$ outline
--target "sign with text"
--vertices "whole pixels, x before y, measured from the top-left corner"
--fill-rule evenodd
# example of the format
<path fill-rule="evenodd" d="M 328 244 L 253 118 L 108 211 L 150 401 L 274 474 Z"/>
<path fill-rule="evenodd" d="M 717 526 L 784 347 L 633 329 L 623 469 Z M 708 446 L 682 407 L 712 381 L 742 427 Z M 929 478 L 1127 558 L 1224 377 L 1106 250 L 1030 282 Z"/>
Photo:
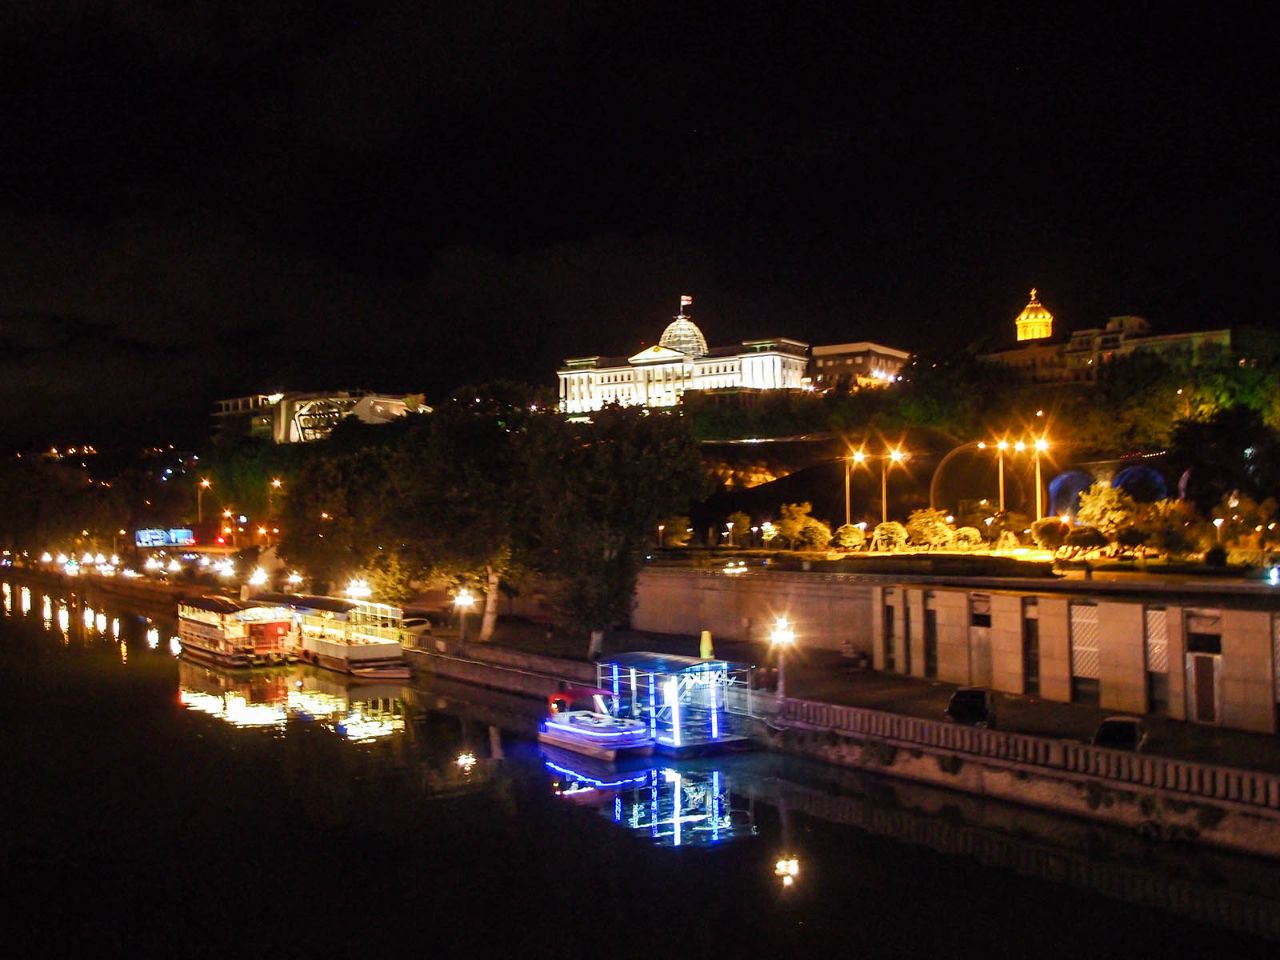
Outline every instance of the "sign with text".
<path fill-rule="evenodd" d="M 138 547 L 149 548 L 160 548 L 172 546 L 190 546 L 196 543 L 194 532 L 188 528 L 173 528 L 167 529 L 153 528 L 135 530 L 135 542 Z"/>

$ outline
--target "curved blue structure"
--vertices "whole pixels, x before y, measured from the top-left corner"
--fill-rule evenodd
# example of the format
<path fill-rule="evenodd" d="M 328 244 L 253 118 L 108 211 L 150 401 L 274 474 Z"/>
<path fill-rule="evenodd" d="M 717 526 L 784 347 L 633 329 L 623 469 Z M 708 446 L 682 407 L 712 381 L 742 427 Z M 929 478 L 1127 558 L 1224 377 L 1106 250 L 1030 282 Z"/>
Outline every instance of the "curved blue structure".
<path fill-rule="evenodd" d="M 1048 486 L 1049 492 L 1049 513 L 1053 515 L 1074 514 L 1078 507 L 1078 499 L 1080 494 L 1088 489 L 1094 482 L 1093 476 L 1083 470 L 1073 469 L 1059 474 L 1051 480 Z"/>
<path fill-rule="evenodd" d="M 1168 488 L 1163 475 L 1152 467 L 1145 465 L 1133 465 L 1123 469 L 1113 477 L 1112 486 L 1123 490 L 1137 501 L 1146 503 L 1168 498 Z"/>

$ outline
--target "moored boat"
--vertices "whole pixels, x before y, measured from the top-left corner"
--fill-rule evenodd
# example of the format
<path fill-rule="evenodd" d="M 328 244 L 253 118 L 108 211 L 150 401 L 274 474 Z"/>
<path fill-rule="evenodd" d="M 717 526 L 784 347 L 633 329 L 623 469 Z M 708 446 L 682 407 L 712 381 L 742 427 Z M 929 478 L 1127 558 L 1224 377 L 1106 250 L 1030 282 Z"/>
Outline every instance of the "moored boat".
<path fill-rule="evenodd" d="M 178 605 L 179 642 L 184 656 L 227 667 L 240 668 L 286 662 L 291 659 L 289 639 L 292 627 L 292 616 L 288 610 L 276 605 L 242 601 L 224 595 L 206 595 L 201 597 L 180 599 Z"/>
<path fill-rule="evenodd" d="M 549 699 L 549 714 L 540 726 L 538 737 L 540 742 L 606 761 L 612 761 L 623 755 L 644 756 L 653 753 L 654 743 L 647 725 L 638 720 L 614 715 L 610 709 L 611 695 L 606 689 L 584 688 L 552 695 Z"/>
<path fill-rule="evenodd" d="M 255 595 L 253 602 L 277 604 L 290 610 L 293 624 L 290 639 L 298 659 L 357 678 L 374 681 L 410 679 L 411 673 L 401 645 L 401 609 L 394 606 L 366 601 L 314 595 L 269 593 Z"/>

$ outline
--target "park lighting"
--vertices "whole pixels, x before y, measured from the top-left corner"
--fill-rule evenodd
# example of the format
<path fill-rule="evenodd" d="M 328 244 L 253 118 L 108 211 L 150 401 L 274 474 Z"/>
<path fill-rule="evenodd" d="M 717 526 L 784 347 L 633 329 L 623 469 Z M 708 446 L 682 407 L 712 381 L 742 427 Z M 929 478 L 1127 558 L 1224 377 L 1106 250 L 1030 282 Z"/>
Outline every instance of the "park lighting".
<path fill-rule="evenodd" d="M 785 699 L 785 650 L 794 645 L 796 639 L 794 631 L 786 617 L 778 617 L 770 637 L 771 644 L 778 650 L 778 680 L 776 694 L 778 699 Z"/>
<path fill-rule="evenodd" d="M 1058 518 L 1060 522 L 1066 525 L 1070 525 L 1070 514 L 1064 513 Z"/>
<path fill-rule="evenodd" d="M 463 587 L 458 590 L 453 602 L 459 618 L 459 639 L 465 641 L 466 637 L 466 613 L 474 606 L 476 601 L 475 597 L 468 588 Z"/>
<path fill-rule="evenodd" d="M 1015 452 L 1024 452 L 1026 448 L 1026 444 L 1022 441 L 1017 441 L 1014 445 Z"/>
<path fill-rule="evenodd" d="M 887 475 L 889 463 L 900 464 L 905 460 L 905 455 L 901 448 L 893 448 L 887 457 L 881 457 L 882 515 L 882 522 L 888 523 Z"/>
<path fill-rule="evenodd" d="M 1041 475 L 1041 454 L 1049 449 L 1049 442 L 1043 437 L 1039 437 L 1034 444 L 1035 483 L 1036 493 L 1036 520 L 1040 520 L 1043 516 L 1043 493 Z"/>
<path fill-rule="evenodd" d="M 1217 538 L 1219 543 L 1222 543 L 1222 528 L 1225 521 L 1223 518 L 1216 518 L 1212 521 L 1217 531 Z"/>
<path fill-rule="evenodd" d="M 345 591 L 347 596 L 357 600 L 365 600 L 372 596 L 372 592 L 371 588 L 366 580 L 362 578 L 354 578 L 349 581 Z"/>

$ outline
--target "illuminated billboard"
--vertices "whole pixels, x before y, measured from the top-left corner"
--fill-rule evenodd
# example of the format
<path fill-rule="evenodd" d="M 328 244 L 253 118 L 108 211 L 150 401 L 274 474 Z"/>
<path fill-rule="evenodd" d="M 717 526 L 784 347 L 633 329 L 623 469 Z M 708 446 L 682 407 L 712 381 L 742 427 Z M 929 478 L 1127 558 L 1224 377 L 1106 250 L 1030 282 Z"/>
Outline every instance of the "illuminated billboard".
<path fill-rule="evenodd" d="M 167 529 L 153 528 L 135 530 L 135 542 L 138 547 L 147 548 L 160 548 L 172 546 L 190 546 L 196 544 L 196 538 L 192 529 L 186 528 L 173 528 Z"/>

